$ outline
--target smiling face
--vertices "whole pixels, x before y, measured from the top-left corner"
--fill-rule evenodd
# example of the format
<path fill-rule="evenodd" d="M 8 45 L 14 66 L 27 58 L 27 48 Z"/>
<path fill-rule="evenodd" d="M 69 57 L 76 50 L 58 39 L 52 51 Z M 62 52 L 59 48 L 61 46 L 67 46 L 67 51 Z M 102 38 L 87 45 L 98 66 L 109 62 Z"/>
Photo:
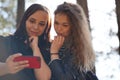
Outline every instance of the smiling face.
<path fill-rule="evenodd" d="M 41 10 L 37 11 L 30 16 L 26 21 L 26 29 L 29 36 L 40 36 L 44 31 L 47 24 L 48 18 L 48 14 L 44 11 L 39 11 Z"/>
<path fill-rule="evenodd" d="M 70 23 L 68 18 L 67 15 L 60 13 L 59 13 L 55 15 L 54 26 L 55 30 L 57 34 L 57 35 L 61 35 L 65 37 L 67 37 L 69 35 L 70 31 Z"/>

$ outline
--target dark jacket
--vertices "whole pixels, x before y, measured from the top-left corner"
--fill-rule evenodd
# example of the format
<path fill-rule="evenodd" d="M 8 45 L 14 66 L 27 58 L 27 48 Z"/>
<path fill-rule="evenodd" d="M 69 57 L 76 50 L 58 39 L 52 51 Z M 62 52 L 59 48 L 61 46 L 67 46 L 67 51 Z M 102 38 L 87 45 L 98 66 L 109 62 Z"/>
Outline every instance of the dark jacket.
<path fill-rule="evenodd" d="M 67 51 L 67 54 L 65 53 L 63 49 L 61 49 L 59 53 L 60 59 L 57 59 L 50 62 L 49 65 L 51 69 L 52 73 L 52 77 L 51 80 L 98 80 L 95 74 L 90 71 L 81 71 L 76 68 L 72 62 L 72 57 L 73 57 L 72 53 L 69 52 L 71 51 Z"/>
<path fill-rule="evenodd" d="M 32 50 L 29 46 L 25 44 L 22 38 L 18 38 L 17 36 L 12 36 L 4 37 L 0 36 L 0 60 L 1 62 L 5 62 L 8 57 L 9 56 L 16 53 L 23 53 L 21 54 L 28 56 L 26 55 L 30 56 L 33 56 Z M 24 68 L 26 69 L 22 70 L 19 72 L 15 74 L 9 74 L 2 76 L 0 76 L 0 80 L 36 80 L 35 77 L 33 69 Z M 40 46 L 40 50 L 46 62 L 48 64 L 50 60 L 49 55 L 50 57 L 49 51 L 46 49 L 48 48 L 46 48 L 42 46 L 41 48 Z"/>

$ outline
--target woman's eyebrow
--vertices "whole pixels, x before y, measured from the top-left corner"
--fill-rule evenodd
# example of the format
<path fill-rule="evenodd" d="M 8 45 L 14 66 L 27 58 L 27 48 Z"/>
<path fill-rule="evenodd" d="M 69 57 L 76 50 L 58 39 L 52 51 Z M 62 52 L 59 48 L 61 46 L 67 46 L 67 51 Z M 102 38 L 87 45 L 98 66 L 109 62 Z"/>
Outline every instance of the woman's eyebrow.
<path fill-rule="evenodd" d="M 35 20 L 37 19 L 31 17 L 28 19 Z"/>

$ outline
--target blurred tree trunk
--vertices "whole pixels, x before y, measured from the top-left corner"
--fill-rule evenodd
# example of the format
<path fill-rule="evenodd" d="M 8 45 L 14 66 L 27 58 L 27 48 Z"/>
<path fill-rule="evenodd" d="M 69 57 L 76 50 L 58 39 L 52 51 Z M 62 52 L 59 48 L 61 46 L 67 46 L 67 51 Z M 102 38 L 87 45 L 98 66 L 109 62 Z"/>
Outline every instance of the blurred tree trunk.
<path fill-rule="evenodd" d="M 120 0 L 115 0 L 116 2 L 116 12 L 117 18 L 118 28 L 118 32 L 119 44 L 119 55 L 120 53 Z"/>
<path fill-rule="evenodd" d="M 89 13 L 88 9 L 87 0 L 77 0 L 77 3 L 82 6 L 86 15 L 88 22 L 90 23 L 89 17 Z M 90 24 L 89 25 L 90 27 Z"/>
<path fill-rule="evenodd" d="M 19 23 L 23 15 L 25 8 L 25 0 L 17 0 L 17 15 L 16 24 L 16 28 L 18 28 Z"/>
<path fill-rule="evenodd" d="M 89 24 L 89 29 L 91 30 L 90 26 L 89 13 L 87 2 L 87 0 L 77 0 L 77 4 L 81 5 L 84 10 L 85 13 Z M 96 68 L 94 66 L 94 69 L 92 70 L 95 74 L 96 72 Z"/>

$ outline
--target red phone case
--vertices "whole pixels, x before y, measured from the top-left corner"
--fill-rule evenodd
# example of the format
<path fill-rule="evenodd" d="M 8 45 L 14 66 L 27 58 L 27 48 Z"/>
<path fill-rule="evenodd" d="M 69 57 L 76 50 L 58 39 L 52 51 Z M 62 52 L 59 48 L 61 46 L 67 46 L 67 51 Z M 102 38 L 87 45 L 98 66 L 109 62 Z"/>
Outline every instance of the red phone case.
<path fill-rule="evenodd" d="M 15 61 L 19 61 L 28 60 L 29 62 L 29 67 L 26 68 L 40 68 L 41 64 L 40 63 L 40 57 L 36 56 L 20 56 L 18 57 L 17 57 L 13 60 Z"/>

